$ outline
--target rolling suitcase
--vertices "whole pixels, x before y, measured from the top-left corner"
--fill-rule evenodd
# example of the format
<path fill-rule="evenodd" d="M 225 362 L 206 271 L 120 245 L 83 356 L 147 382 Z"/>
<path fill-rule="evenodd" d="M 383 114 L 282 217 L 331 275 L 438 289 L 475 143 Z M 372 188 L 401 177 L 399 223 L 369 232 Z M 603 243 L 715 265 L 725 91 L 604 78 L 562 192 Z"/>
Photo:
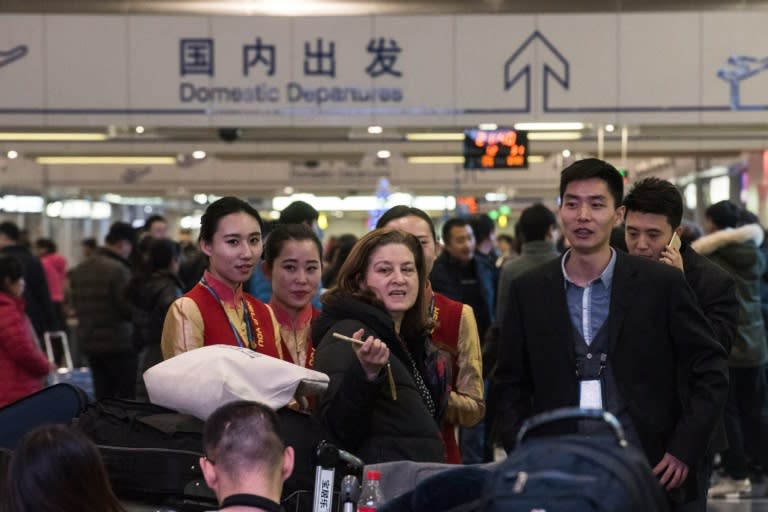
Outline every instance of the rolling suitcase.
<path fill-rule="evenodd" d="M 540 414 L 527 420 L 519 431 L 516 448 L 498 467 L 487 481 L 481 497 L 479 510 L 483 512 L 512 512 L 537 510 L 579 512 L 667 512 L 668 506 L 663 491 L 643 454 L 628 444 L 618 420 L 610 413 L 597 409 L 563 408 Z M 550 437 L 525 438 L 532 431 L 564 420 L 573 421 L 601 421 L 609 426 L 610 436 L 587 436 L 578 434 Z"/>
<path fill-rule="evenodd" d="M 56 423 L 69 424 L 84 411 L 88 403 L 88 399 L 83 390 L 70 384 L 62 383 L 47 387 L 29 396 L 0 408 L 0 447 L 14 449 L 21 437 L 28 432 L 37 427 L 45 424 Z"/>

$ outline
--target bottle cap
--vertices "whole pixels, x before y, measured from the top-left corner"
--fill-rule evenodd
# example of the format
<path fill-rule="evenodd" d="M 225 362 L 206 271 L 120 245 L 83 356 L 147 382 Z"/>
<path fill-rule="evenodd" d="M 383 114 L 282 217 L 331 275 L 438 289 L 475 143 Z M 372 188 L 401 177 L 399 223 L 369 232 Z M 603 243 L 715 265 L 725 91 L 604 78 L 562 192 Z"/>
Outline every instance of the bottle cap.
<path fill-rule="evenodd" d="M 380 480 L 381 473 L 377 470 L 369 470 L 366 476 L 367 480 Z"/>

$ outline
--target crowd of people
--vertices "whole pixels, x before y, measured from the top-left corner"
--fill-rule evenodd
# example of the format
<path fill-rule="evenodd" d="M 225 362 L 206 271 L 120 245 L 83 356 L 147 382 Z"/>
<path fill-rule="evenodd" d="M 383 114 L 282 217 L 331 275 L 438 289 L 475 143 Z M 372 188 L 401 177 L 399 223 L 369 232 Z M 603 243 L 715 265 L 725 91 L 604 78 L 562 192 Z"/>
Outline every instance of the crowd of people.
<path fill-rule="evenodd" d="M 103 245 L 68 272 L 50 239 L 36 242 L 39 259 L 22 245 L 16 225 L 0 224 L 0 374 L 0 406 L 36 390 L 52 366 L 36 345 L 35 335 L 60 328 L 68 311 L 78 317 L 77 338 L 91 368 L 96 397 L 147 398 L 140 374 L 164 359 L 211 344 L 240 346 L 329 375 L 328 389 L 315 400 L 296 405 L 316 415 L 334 442 L 370 463 L 402 460 L 464 464 L 494 461 L 500 449 L 513 450 L 521 423 L 536 413 L 563 406 L 602 407 L 618 417 L 631 443 L 643 452 L 675 510 L 705 511 L 707 498 L 751 493 L 752 483 L 768 466 L 766 387 L 768 292 L 763 229 L 755 216 L 730 200 L 715 203 L 706 210 L 705 234 L 696 239 L 684 221 L 683 197 L 672 183 L 652 177 L 637 182 L 625 196 L 622 177 L 612 165 L 594 158 L 577 161 L 562 171 L 557 212 L 539 203 L 522 210 L 513 236 L 496 236 L 494 222 L 485 215 L 449 218 L 442 225 L 442 251 L 432 217 L 417 208 L 397 206 L 382 214 L 375 229 L 361 236 L 343 235 L 323 249 L 317 228 L 318 211 L 302 201 L 289 205 L 272 227 L 246 201 L 228 196 L 209 204 L 201 220 L 198 257 L 168 238 L 168 221 L 150 217 L 140 235 L 127 223 L 113 223 Z M 223 499 L 246 491 L 231 479 L 251 452 L 244 448 L 230 465 L 224 462 L 233 435 L 239 418 L 255 418 L 275 450 L 258 454 L 272 470 L 268 485 L 250 491 L 276 502 L 281 482 L 290 474 L 294 455 L 275 434 L 277 421 L 257 404 L 235 403 L 210 419 L 218 433 L 207 433 L 202 469 L 209 484 Z M 54 429 L 27 440 L 33 446 L 67 434 Z M 716 453 L 721 461 L 719 481 L 710 487 Z M 597 435 L 587 423 L 573 427 L 582 435 Z"/>

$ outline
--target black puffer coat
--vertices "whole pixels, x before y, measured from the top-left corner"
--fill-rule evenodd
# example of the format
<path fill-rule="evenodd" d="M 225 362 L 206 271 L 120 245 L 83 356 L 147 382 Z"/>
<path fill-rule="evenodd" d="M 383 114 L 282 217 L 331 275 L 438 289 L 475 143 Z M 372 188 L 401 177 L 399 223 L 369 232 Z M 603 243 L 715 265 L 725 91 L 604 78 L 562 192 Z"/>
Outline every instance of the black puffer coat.
<path fill-rule="evenodd" d="M 322 313 L 313 326 L 312 340 L 320 340 L 315 355 L 314 369 L 329 375 L 330 383 L 327 392 L 320 398 L 316 409 L 320 419 L 335 441 L 343 448 L 361 457 L 366 464 L 400 460 L 427 462 L 445 462 L 445 451 L 437 424 L 426 406 L 409 369 L 410 365 L 397 338 L 391 317 L 383 310 L 352 298 L 345 298 L 324 304 Z M 398 399 L 392 399 L 385 369 L 374 382 L 368 381 L 351 344 L 333 337 L 333 331 L 349 336 L 361 328 L 365 330 L 364 338 L 370 335 L 380 338 L 390 349 L 390 360 Z"/>

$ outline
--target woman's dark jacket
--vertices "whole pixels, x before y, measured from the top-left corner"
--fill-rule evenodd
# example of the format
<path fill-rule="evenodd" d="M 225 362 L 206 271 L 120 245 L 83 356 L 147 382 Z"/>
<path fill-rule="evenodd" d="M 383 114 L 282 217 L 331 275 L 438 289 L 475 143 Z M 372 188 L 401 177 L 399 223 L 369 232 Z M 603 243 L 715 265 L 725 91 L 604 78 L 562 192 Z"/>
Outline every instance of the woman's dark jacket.
<path fill-rule="evenodd" d="M 327 374 L 331 378 L 328 390 L 319 400 L 316 409 L 321 421 L 340 447 L 357 455 L 367 464 L 399 460 L 427 462 L 445 462 L 445 453 L 437 423 L 428 410 L 409 369 L 411 365 L 397 337 L 391 316 L 381 309 L 351 297 L 334 299 L 331 303 L 324 304 L 322 314 L 314 323 L 312 340 L 320 340 L 315 355 L 314 369 Z M 390 348 L 390 360 L 396 388 L 397 400 L 392 399 L 385 367 L 375 381 L 368 381 L 351 343 L 332 336 L 334 332 L 349 336 L 361 328 L 365 329 L 364 340 L 369 334 L 380 339 Z M 416 339 L 414 346 L 425 341 Z"/>
<path fill-rule="evenodd" d="M 132 282 L 128 293 L 132 308 L 132 321 L 134 325 L 134 340 L 137 349 L 152 345 L 160 345 L 165 317 L 170 304 L 182 295 L 183 284 L 176 275 L 166 270 L 153 272 L 144 282 L 136 281 Z"/>

